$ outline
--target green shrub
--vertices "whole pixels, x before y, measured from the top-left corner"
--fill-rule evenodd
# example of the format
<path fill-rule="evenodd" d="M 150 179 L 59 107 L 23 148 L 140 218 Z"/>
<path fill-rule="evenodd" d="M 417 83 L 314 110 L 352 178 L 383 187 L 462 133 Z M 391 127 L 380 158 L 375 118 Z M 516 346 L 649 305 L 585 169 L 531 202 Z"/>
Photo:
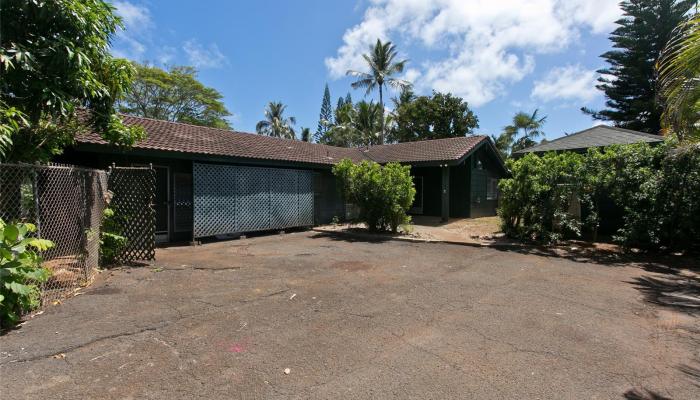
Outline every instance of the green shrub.
<path fill-rule="evenodd" d="M 555 154 L 551 153 L 540 157 L 534 154 L 529 154 L 518 160 L 508 160 L 507 164 L 512 176 L 499 182 L 500 195 L 498 213 L 501 218 L 503 231 L 510 236 L 530 240 L 552 242 L 567 237 L 580 235 L 581 223 L 577 218 L 569 213 L 570 201 L 580 192 L 581 182 L 578 178 L 581 174 L 583 163 L 583 156 L 572 153 Z"/>
<path fill-rule="evenodd" d="M 118 256 L 127 244 L 127 238 L 121 235 L 121 229 L 113 210 L 109 208 L 104 208 L 101 230 L 100 247 L 100 263 L 103 265 L 110 265 L 116 262 Z"/>
<path fill-rule="evenodd" d="M 53 247 L 53 243 L 47 240 L 26 236 L 36 230 L 35 225 L 22 223 L 16 224 L 7 224 L 0 219 L 0 327 L 5 327 L 13 325 L 18 321 L 22 312 L 29 311 L 36 308 L 40 305 L 40 292 L 37 284 L 46 282 L 50 275 L 50 271 L 40 266 L 42 258 L 36 253 Z"/>
<path fill-rule="evenodd" d="M 601 198 L 608 197 L 622 212 L 622 225 L 612 239 L 626 247 L 659 250 L 669 249 L 684 250 L 698 247 L 700 236 L 700 144 L 679 145 L 671 138 L 657 147 L 644 144 L 613 146 L 602 149 L 591 149 L 584 155 L 571 153 L 536 155 L 530 154 L 518 160 L 508 160 L 508 166 L 512 175 L 510 179 L 503 179 L 500 184 L 499 212 L 504 230 L 509 236 L 544 241 L 554 241 L 569 236 L 578 237 L 585 227 L 595 233 L 599 224 L 598 203 Z M 577 198 L 590 211 L 585 221 L 580 221 L 568 212 L 569 198 Z"/>
<path fill-rule="evenodd" d="M 343 160 L 333 167 L 333 173 L 339 180 L 341 189 L 348 200 L 359 208 L 359 220 L 367 224 L 369 231 L 383 231 L 389 229 L 393 232 L 397 232 L 399 225 L 410 223 L 410 218 L 406 213 L 413 203 L 415 192 L 409 166 L 403 166 L 397 163 L 389 163 L 383 167 L 376 163 L 364 161 L 356 165 L 349 160 Z"/>

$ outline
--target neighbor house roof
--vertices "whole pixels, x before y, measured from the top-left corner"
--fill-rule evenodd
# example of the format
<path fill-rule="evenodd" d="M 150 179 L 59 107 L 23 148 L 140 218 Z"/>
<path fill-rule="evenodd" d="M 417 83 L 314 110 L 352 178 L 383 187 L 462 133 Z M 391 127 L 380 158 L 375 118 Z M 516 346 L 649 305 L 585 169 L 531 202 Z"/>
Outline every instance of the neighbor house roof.
<path fill-rule="evenodd" d="M 331 165 L 345 159 L 356 161 L 369 160 L 384 163 L 393 161 L 410 163 L 433 162 L 447 162 L 460 160 L 484 141 L 490 142 L 487 136 L 473 136 L 375 146 L 368 148 L 346 148 L 226 130 L 126 115 L 121 115 L 124 123 L 131 126 L 139 125 L 143 127 L 147 134 L 146 139 L 135 144 L 134 149 L 148 150 L 264 160 L 271 160 L 314 164 Z M 77 136 L 76 141 L 80 144 L 108 145 L 108 142 L 95 132 L 88 132 Z"/>
<path fill-rule="evenodd" d="M 588 129 L 521 150 L 514 152 L 514 154 L 522 154 L 532 152 L 563 151 L 570 150 L 581 150 L 596 147 L 601 147 L 618 144 L 623 145 L 643 142 L 650 143 L 662 142 L 664 140 L 659 136 L 636 131 L 603 125 L 599 125 Z"/>

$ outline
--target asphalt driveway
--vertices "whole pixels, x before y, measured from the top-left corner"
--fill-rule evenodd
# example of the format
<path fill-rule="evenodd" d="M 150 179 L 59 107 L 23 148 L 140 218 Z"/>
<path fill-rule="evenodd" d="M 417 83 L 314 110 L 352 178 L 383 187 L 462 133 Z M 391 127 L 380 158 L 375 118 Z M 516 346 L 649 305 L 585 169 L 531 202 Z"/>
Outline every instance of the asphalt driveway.
<path fill-rule="evenodd" d="M 153 399 L 195 398 L 258 399 L 292 398 L 499 399 L 509 398 L 572 399 L 700 399 L 699 275 L 679 264 L 670 270 L 664 262 L 639 265 L 595 258 L 556 257 L 525 248 L 483 248 L 448 244 L 364 240 L 313 231 L 158 250 L 156 264 L 103 272 L 95 284 L 0 338 L 0 399 L 148 398 Z"/>

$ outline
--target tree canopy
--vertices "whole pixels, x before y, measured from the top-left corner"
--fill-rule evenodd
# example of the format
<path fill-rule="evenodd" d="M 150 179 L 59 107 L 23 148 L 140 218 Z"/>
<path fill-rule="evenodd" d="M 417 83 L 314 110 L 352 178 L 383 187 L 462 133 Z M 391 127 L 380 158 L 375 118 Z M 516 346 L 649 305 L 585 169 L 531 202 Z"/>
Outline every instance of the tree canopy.
<path fill-rule="evenodd" d="M 320 138 L 319 142 L 325 144 L 342 147 L 355 147 L 368 146 L 380 144 L 380 137 L 382 122 L 382 109 L 378 103 L 362 101 L 355 104 L 344 102 L 335 112 L 335 123 L 329 127 L 327 134 Z"/>
<path fill-rule="evenodd" d="M 673 36 L 664 50 L 657 64 L 657 68 L 659 79 L 659 94 L 664 110 L 662 116 L 662 127 L 668 131 L 675 133 L 681 139 L 696 137 L 700 137 L 700 15 L 696 14 L 688 21 L 680 24 L 674 32 Z"/>
<path fill-rule="evenodd" d="M 119 103 L 120 111 L 129 114 L 168 121 L 188 123 L 196 125 L 227 129 L 232 128 L 225 117 L 231 115 L 222 102 L 223 96 L 218 91 L 203 84 L 197 79 L 197 71 L 194 67 L 186 66 L 175 66 L 166 70 L 145 64 L 133 63 L 136 73 L 130 90 Z"/>
<path fill-rule="evenodd" d="M 502 133 L 496 137 L 492 137 L 495 143 L 496 148 L 500 151 L 502 156 L 506 158 L 510 156 L 512 152 L 524 149 L 533 146 L 537 143 L 535 139 L 545 136 L 542 128 L 547 118 L 546 116 L 540 117 L 537 109 L 530 114 L 523 112 L 519 112 L 514 115 L 511 124 L 504 127 Z"/>
<path fill-rule="evenodd" d="M 260 121 L 256 125 L 256 130 L 258 134 L 287 139 L 294 139 L 296 138 L 293 126 L 296 122 L 295 117 L 285 117 L 284 112 L 287 106 L 280 102 L 269 102 L 265 110 L 265 119 Z"/>
<path fill-rule="evenodd" d="M 317 141 L 322 137 L 326 135 L 329 127 L 333 122 L 333 111 L 331 103 L 331 98 L 330 91 L 327 84 L 326 84 L 324 89 L 324 93 L 320 112 L 319 116 L 319 120 L 316 133 L 315 132 L 314 139 Z"/>
<path fill-rule="evenodd" d="M 72 141 L 77 129 L 77 110 L 81 107 L 88 109 L 89 121 L 93 128 L 111 143 L 127 146 L 144 137 L 144 131 L 137 127 L 126 127 L 114 111 L 114 103 L 129 87 L 134 71 L 129 61 L 113 58 L 109 52 L 110 40 L 118 28 L 122 26 L 111 5 L 101 0 L 35 0 L 31 1 L 3 1 L 0 16 L 0 68 L 2 75 L 0 82 L 0 134 L 4 132 L 4 159 L 10 161 L 28 161 L 45 160 L 58 153 Z"/>
<path fill-rule="evenodd" d="M 655 134 L 660 133 L 662 108 L 657 98 L 657 80 L 655 66 L 657 59 L 671 37 L 675 27 L 684 20 L 685 16 L 692 6 L 697 2 L 693 0 L 625 0 L 620 4 L 625 15 L 617 21 L 618 27 L 610 35 L 614 49 L 605 53 L 601 57 L 608 61 L 609 67 L 597 71 L 601 74 L 597 88 L 603 91 L 606 97 L 606 109 L 598 111 L 583 108 L 584 112 L 591 114 L 595 119 L 613 122 L 616 126 Z"/>
<path fill-rule="evenodd" d="M 403 142 L 465 136 L 473 132 L 478 126 L 478 118 L 470 109 L 466 101 L 449 93 L 433 92 L 432 96 L 415 96 L 411 89 L 402 91 L 398 98 L 394 99 L 395 108 L 392 114 L 392 126 L 388 133 L 390 141 Z"/>
<path fill-rule="evenodd" d="M 311 140 L 311 133 L 310 128 L 306 127 L 302 127 L 300 130 L 300 140 L 306 142 L 310 142 Z"/>

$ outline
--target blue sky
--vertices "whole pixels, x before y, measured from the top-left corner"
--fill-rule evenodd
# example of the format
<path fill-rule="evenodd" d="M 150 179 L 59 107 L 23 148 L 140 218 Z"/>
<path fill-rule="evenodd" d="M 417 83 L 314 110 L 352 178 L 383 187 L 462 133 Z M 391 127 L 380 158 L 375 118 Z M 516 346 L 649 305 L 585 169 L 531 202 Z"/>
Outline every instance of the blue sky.
<path fill-rule="evenodd" d="M 544 132 L 551 139 L 598 124 L 579 111 L 581 106 L 602 108 L 604 99 L 595 88 L 596 70 L 605 65 L 599 56 L 611 46 L 607 38 L 620 14 L 616 0 L 392 0 L 328 1 L 314 0 L 282 1 L 168 0 L 113 0 L 127 27 L 113 42 L 114 55 L 160 65 L 195 65 L 200 71 L 199 80 L 223 93 L 226 106 L 234 114 L 230 119 L 236 130 L 252 132 L 268 101 L 281 101 L 288 105 L 288 114 L 297 118 L 297 127 L 311 127 L 315 132 L 325 83 L 329 84 L 333 101 L 350 91 L 354 100 L 364 99 L 364 92 L 350 89 L 351 78 L 343 76 L 346 69 L 363 69 L 360 56 L 377 37 L 395 42 L 402 56 L 410 60 L 405 76 L 421 95 L 436 90 L 453 93 L 466 99 L 479 118 L 480 126 L 476 133 L 498 134 L 517 111 L 531 111 L 537 108 L 548 117 Z"/>

